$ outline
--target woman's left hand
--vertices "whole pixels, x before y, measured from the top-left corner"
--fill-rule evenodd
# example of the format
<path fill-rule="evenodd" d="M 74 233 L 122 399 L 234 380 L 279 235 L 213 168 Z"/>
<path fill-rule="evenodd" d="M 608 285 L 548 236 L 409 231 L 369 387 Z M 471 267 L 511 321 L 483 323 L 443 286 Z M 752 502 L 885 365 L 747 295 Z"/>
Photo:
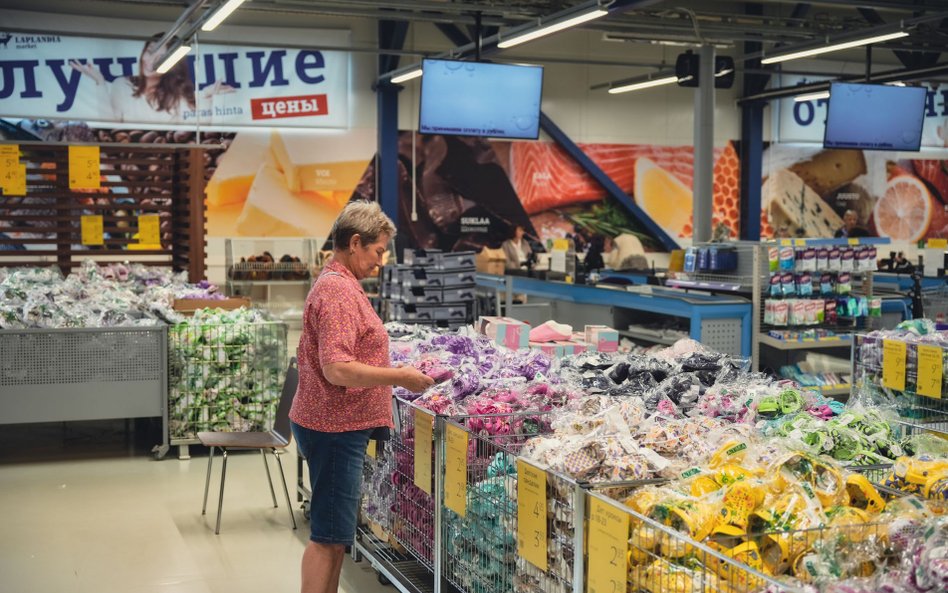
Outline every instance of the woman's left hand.
<path fill-rule="evenodd" d="M 205 90 L 203 97 L 206 99 L 210 99 L 219 94 L 226 94 L 235 92 L 234 88 L 219 80 L 214 83 L 214 85 Z"/>

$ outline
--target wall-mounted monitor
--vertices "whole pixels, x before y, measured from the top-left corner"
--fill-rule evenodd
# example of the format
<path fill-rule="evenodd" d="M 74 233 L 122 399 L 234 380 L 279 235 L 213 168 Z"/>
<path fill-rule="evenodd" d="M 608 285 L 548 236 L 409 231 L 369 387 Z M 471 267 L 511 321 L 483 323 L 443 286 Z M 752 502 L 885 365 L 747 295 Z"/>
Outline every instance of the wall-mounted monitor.
<path fill-rule="evenodd" d="M 463 135 L 523 139 L 538 139 L 543 73 L 542 67 L 445 60 L 424 59 L 423 64 L 419 125 L 419 132 L 427 134 Z"/>
<path fill-rule="evenodd" d="M 926 89 L 921 87 L 906 87 L 872 84 L 832 83 L 823 142 L 825 148 L 905 151 L 919 151 L 925 114 Z"/>

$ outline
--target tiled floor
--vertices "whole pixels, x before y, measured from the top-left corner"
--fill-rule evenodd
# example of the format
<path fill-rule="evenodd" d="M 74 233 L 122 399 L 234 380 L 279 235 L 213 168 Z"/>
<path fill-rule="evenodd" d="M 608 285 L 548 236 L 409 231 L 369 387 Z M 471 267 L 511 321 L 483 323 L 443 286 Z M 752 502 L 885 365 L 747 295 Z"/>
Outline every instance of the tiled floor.
<path fill-rule="evenodd" d="M 229 459 L 221 534 L 213 534 L 219 464 L 215 463 L 207 516 L 200 515 L 207 456 L 193 447 L 190 461 L 178 461 L 176 449 L 163 461 L 155 461 L 147 453 L 158 432 L 148 421 L 131 422 L 134 431 L 127 431 L 125 421 L 33 425 L 3 426 L 0 436 L 0 590 L 21 593 L 69 592 L 74 593 L 226 593 L 295 592 L 299 590 L 299 562 L 309 532 L 292 492 L 296 478 L 296 459 L 291 450 L 284 457 L 284 467 L 300 529 L 293 532 L 277 481 L 279 508 L 273 509 L 260 456 L 256 453 L 233 454 Z M 393 593 L 395 589 L 378 585 L 375 573 L 365 563 L 355 564 L 347 557 L 340 590 L 347 593 Z"/>

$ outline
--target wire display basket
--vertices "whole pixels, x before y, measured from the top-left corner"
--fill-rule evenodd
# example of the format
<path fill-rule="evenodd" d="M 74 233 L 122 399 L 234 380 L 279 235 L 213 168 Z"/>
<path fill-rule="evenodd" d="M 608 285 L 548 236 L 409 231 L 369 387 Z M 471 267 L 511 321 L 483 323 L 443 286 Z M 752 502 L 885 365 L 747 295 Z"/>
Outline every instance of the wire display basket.
<path fill-rule="evenodd" d="M 918 344 L 906 343 L 905 349 L 904 378 L 904 390 L 900 391 L 885 387 L 883 374 L 884 340 L 870 336 L 858 335 L 854 347 L 854 392 L 860 393 L 877 403 L 894 407 L 899 415 L 899 421 L 907 434 L 930 432 L 948 436 L 948 396 L 946 381 L 948 377 L 948 364 L 942 352 L 942 381 L 939 392 L 940 397 L 931 397 L 919 394 L 917 389 L 918 379 Z"/>
<path fill-rule="evenodd" d="M 921 296 L 924 317 L 933 320 L 938 323 L 945 323 L 948 319 L 948 286 L 942 286 L 936 289 L 923 291 Z"/>
<path fill-rule="evenodd" d="M 287 364 L 287 325 L 281 322 L 263 322 L 223 324 L 199 324 L 184 323 L 169 327 L 169 420 L 172 445 L 197 443 L 196 434 L 201 431 L 243 431 L 268 430 L 272 425 L 282 388 L 284 370 Z"/>
<path fill-rule="evenodd" d="M 434 570 L 435 507 L 433 494 L 434 480 L 434 428 L 437 417 L 434 413 L 400 399 L 396 399 L 397 432 L 392 441 L 392 453 L 394 457 L 393 481 L 395 488 L 391 522 L 392 537 L 429 570 Z M 416 467 L 416 419 L 429 423 L 430 435 L 422 438 L 430 439 L 430 445 L 422 447 L 430 452 L 430 460 L 424 464 L 431 471 Z M 430 486 L 425 490 L 416 485 L 416 473 L 427 473 Z"/>

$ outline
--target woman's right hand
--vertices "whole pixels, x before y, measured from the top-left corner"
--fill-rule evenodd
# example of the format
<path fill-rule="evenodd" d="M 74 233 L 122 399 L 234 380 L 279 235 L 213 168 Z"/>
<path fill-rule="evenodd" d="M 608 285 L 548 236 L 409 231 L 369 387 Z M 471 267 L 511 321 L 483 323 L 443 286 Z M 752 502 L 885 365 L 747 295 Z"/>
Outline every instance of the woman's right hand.
<path fill-rule="evenodd" d="M 70 60 L 69 65 L 75 70 L 90 77 L 95 81 L 97 85 L 101 85 L 105 83 L 105 79 L 99 70 L 92 64 L 86 64 L 79 62 L 76 60 Z"/>
<path fill-rule="evenodd" d="M 421 393 L 434 384 L 434 380 L 411 366 L 405 366 L 398 369 L 398 378 L 397 385 L 406 389 L 413 393 Z"/>

